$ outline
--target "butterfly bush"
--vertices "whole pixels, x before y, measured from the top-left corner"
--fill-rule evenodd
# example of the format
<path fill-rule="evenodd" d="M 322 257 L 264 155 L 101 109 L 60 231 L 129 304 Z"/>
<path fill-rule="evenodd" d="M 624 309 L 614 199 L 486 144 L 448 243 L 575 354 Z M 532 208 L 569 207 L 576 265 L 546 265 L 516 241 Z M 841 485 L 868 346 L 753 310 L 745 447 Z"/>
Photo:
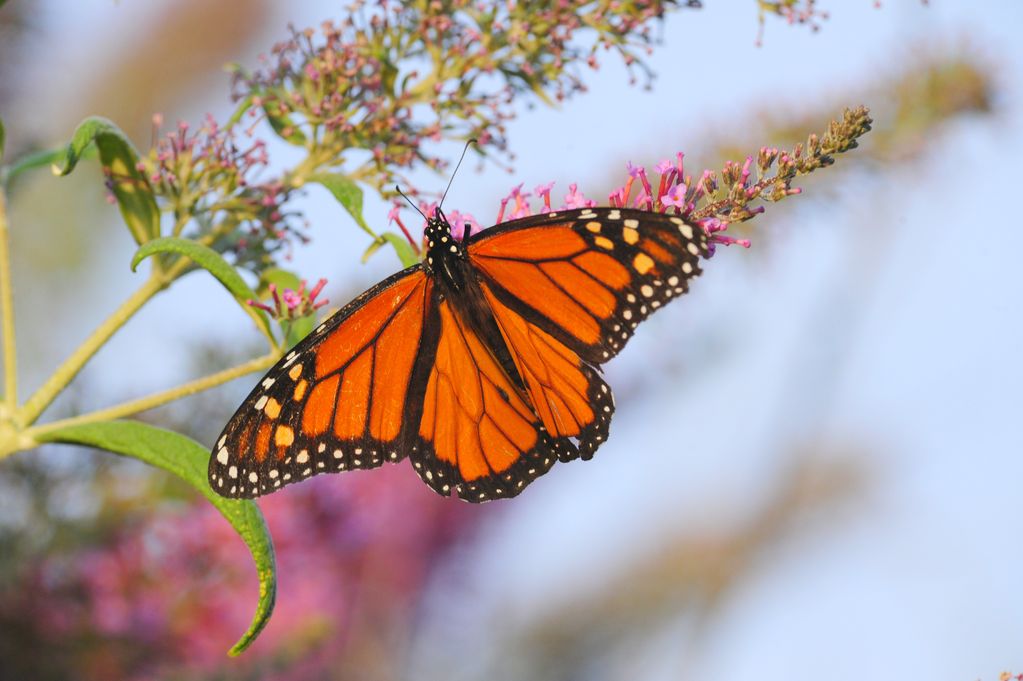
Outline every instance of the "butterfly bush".
<path fill-rule="evenodd" d="M 791 186 L 792 180 L 834 163 L 834 155 L 858 147 L 857 139 L 871 129 L 871 119 L 865 106 L 846 110 L 840 121 L 832 121 L 822 137 L 812 133 L 804 144 L 798 144 L 790 151 L 764 146 L 741 162 L 727 161 L 719 173 L 707 169 L 695 176 L 686 172 L 683 152 L 676 152 L 674 161 L 662 160 L 653 167 L 657 177 L 652 180 L 646 168 L 627 163 L 625 184 L 608 193 L 606 205 L 680 215 L 700 225 L 710 236 L 711 256 L 715 245 L 737 244 L 749 248 L 750 241 L 723 234 L 731 223 L 746 221 L 764 212 L 763 202 L 774 202 L 802 193 L 800 188 Z M 554 182 L 547 182 L 527 192 L 520 183 L 500 200 L 495 223 L 563 210 L 598 206 L 598 201 L 583 196 L 576 183 L 570 184 L 561 204 L 555 206 L 551 198 Z M 455 239 L 464 239 L 466 225 L 473 234 L 482 228 L 472 215 L 453 211 L 447 215 Z M 396 203 L 388 216 L 407 235 L 411 234 L 400 218 L 401 205 Z M 433 214 L 437 204 L 420 204 L 419 211 L 428 216 Z M 530 200 L 534 196 L 542 205 L 535 210 Z M 417 249 L 421 241 L 408 236 Z"/>

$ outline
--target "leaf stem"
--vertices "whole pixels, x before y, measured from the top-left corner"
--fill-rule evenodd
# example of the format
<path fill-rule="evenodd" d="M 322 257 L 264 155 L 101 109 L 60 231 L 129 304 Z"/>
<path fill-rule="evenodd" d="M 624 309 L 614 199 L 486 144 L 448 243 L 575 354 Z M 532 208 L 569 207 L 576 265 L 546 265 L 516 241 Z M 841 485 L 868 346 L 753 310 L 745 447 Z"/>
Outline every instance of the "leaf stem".
<path fill-rule="evenodd" d="M 4 383 L 4 394 L 3 399 L 8 415 L 13 414 L 17 404 L 17 367 L 12 285 L 10 262 L 6 196 L 4 190 L 0 187 L 0 324 L 2 328 Z"/>
<path fill-rule="evenodd" d="M 36 440 L 47 433 L 65 428 L 84 424 L 118 419 L 151 409 L 184 397 L 204 391 L 245 375 L 269 368 L 280 358 L 280 352 L 271 352 L 238 365 L 148 396 L 77 416 L 59 420 L 27 429 L 23 434 Z"/>

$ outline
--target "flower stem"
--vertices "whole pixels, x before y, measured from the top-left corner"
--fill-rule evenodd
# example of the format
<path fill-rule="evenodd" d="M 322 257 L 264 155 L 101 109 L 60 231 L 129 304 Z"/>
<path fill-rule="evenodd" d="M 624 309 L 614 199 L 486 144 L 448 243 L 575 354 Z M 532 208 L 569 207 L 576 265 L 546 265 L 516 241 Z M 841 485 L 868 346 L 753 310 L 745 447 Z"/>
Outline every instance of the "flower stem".
<path fill-rule="evenodd" d="M 0 319 L 3 347 L 4 391 L 3 401 L 8 415 L 13 413 L 17 405 L 17 368 L 12 286 L 10 262 L 6 196 L 5 191 L 0 186 Z"/>
<path fill-rule="evenodd" d="M 37 441 L 40 435 L 72 426 L 117 419 L 151 409 L 187 396 L 192 395 L 217 386 L 244 375 L 269 368 L 280 358 L 280 352 L 273 352 L 232 367 L 161 392 L 92 412 L 30 428 L 23 433 Z"/>
<path fill-rule="evenodd" d="M 99 326 L 65 361 L 25 403 L 15 414 L 18 424 L 23 427 L 33 424 L 43 412 L 95 354 L 145 303 L 166 286 L 168 280 L 159 276 L 152 276 Z"/>

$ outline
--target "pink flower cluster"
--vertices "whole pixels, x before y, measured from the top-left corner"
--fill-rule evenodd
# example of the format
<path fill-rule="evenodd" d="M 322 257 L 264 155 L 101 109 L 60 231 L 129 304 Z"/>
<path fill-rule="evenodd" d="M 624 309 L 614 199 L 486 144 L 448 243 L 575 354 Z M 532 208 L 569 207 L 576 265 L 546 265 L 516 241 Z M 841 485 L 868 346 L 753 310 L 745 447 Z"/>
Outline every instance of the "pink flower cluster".
<path fill-rule="evenodd" d="M 271 315 L 274 319 L 291 321 L 311 315 L 318 309 L 328 304 L 328 299 L 317 299 L 328 280 L 321 278 L 311 290 L 306 291 L 306 280 L 301 280 L 297 290 L 286 288 L 279 293 L 276 285 L 271 283 L 268 288 L 273 302 L 273 306 L 254 300 L 248 300 L 246 304 L 264 311 Z"/>
<path fill-rule="evenodd" d="M 156 196 L 168 204 L 173 215 L 193 217 L 192 228 L 199 233 L 181 234 L 187 225 L 179 224 L 174 227 L 174 236 L 202 236 L 212 230 L 217 231 L 214 247 L 221 253 L 231 254 L 238 265 L 250 265 L 256 269 L 267 260 L 265 256 L 289 245 L 292 238 L 304 242 L 306 237 L 297 231 L 293 223 L 294 216 L 283 208 L 292 193 L 279 179 L 260 181 L 257 176 L 268 164 L 267 150 L 263 140 L 254 139 L 244 146 L 239 145 L 234 129 L 221 127 L 209 114 L 198 129 L 191 131 L 188 122 L 179 122 L 175 131 L 161 135 L 162 115 L 153 116 L 153 141 L 150 153 L 139 161 L 138 168 L 149 180 Z"/>
<path fill-rule="evenodd" d="M 104 543 L 47 558 L 22 579 L 19 597 L 0 599 L 0 621 L 8 612 L 21 613 L 24 635 L 36 637 L 35 649 L 52 649 L 67 667 L 63 676 L 86 680 L 176 678 L 273 678 L 285 681 L 327 678 L 356 658 L 361 672 L 378 679 L 393 661 L 380 657 L 414 625 L 417 607 L 433 574 L 457 542 L 470 535 L 480 510 L 440 499 L 421 484 L 408 466 L 386 466 L 367 475 L 323 476 L 259 501 L 277 548 L 279 586 L 275 612 L 265 630 L 242 658 L 227 659 L 225 652 L 248 627 L 259 589 L 250 556 L 233 530 L 212 506 L 203 502 L 159 510 L 149 518 L 122 529 Z"/>
<path fill-rule="evenodd" d="M 683 153 L 678 152 L 675 163 L 665 160 L 654 166 L 658 176 L 656 191 L 644 167 L 627 163 L 627 179 L 624 185 L 611 192 L 608 197 L 608 206 L 622 208 L 629 207 L 654 212 L 665 213 L 671 211 L 675 214 L 690 218 L 711 236 L 711 255 L 714 245 L 739 245 L 749 248 L 750 240 L 737 239 L 723 233 L 729 225 L 728 221 L 714 215 L 706 216 L 697 214 L 697 205 L 715 193 L 718 187 L 715 175 L 706 170 L 696 182 L 684 172 Z M 571 183 L 559 207 L 553 207 L 551 197 L 554 181 L 534 187 L 532 192 L 523 189 L 523 184 L 516 185 L 500 202 L 495 224 L 550 212 L 597 206 L 597 201 L 587 198 L 580 192 L 576 183 Z M 740 170 L 729 162 L 722 173 L 727 177 L 736 176 L 744 191 L 746 199 L 751 200 L 760 195 L 763 188 L 749 181 L 754 158 L 748 157 Z M 455 238 L 461 240 L 466 237 L 466 226 L 473 235 L 482 229 L 478 221 L 470 214 L 453 211 L 447 215 Z M 418 252 L 420 247 L 400 218 L 401 203 L 395 203 L 389 214 L 389 220 L 396 223 Z M 426 216 L 432 216 L 437 204 L 420 204 L 419 211 Z M 530 201 L 531 196 L 542 201 L 542 205 L 535 213 Z M 745 212 L 744 218 L 764 211 L 761 206 Z M 633 190 L 638 183 L 638 189 L 634 197 Z M 788 190 L 795 194 L 799 190 Z"/>

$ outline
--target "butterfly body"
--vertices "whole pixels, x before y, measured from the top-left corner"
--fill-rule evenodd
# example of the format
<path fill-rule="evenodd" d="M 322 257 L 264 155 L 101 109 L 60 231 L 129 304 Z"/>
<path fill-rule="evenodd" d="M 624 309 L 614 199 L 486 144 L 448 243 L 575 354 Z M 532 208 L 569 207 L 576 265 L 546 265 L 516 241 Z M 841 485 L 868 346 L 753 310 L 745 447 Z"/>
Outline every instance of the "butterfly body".
<path fill-rule="evenodd" d="M 699 273 L 698 259 L 707 255 L 707 237 L 701 229 L 676 216 L 634 210 L 585 208 L 517 220 L 478 233 L 463 242 L 455 239 L 442 212 L 427 222 L 425 261 L 387 279 L 352 301 L 286 354 L 249 395 L 217 441 L 210 460 L 210 486 L 226 497 L 254 497 L 318 473 L 367 468 L 408 457 L 421 478 L 436 492 L 476 502 L 515 495 L 559 460 L 590 458 L 607 437 L 614 401 L 597 368 L 621 349 L 641 320 L 687 289 L 687 281 Z"/>

